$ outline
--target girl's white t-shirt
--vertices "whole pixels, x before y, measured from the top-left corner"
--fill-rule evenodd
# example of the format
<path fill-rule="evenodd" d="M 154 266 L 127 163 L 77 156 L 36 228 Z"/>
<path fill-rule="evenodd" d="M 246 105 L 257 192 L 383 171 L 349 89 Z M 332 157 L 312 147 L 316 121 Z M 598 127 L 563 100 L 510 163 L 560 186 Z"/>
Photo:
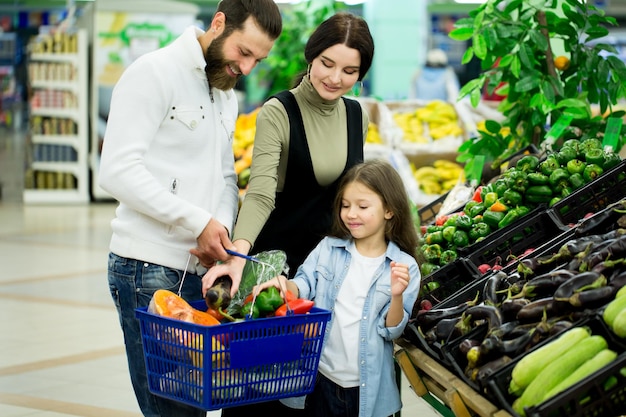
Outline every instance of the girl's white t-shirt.
<path fill-rule="evenodd" d="M 360 254 L 353 242 L 348 249 L 352 256 L 350 267 L 339 291 L 333 312 L 334 320 L 320 358 L 319 371 L 330 380 L 345 388 L 359 386 L 359 366 L 358 362 L 359 342 L 359 329 L 360 321 L 367 319 L 363 316 L 363 308 L 368 291 L 375 272 L 384 260 L 385 254 L 375 258 L 366 257 Z"/>

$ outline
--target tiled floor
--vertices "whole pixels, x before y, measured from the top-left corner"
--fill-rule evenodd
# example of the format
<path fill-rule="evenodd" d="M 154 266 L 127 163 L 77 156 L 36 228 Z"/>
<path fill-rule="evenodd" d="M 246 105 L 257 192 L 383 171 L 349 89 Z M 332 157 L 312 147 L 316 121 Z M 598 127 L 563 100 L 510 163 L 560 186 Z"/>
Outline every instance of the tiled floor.
<path fill-rule="evenodd" d="M 106 272 L 110 223 L 115 207 L 113 203 L 97 203 L 85 205 L 23 205 L 21 201 L 24 142 L 23 135 L 0 128 L 0 297 L 0 417 L 56 417 L 73 416 L 96 417 L 140 417 L 128 376 L 122 338 L 116 313 L 108 291 Z M 403 375 L 402 396 L 404 405 L 402 416 L 432 417 L 441 415 L 413 392 Z M 218 416 L 220 411 L 212 411 L 206 416 Z"/>

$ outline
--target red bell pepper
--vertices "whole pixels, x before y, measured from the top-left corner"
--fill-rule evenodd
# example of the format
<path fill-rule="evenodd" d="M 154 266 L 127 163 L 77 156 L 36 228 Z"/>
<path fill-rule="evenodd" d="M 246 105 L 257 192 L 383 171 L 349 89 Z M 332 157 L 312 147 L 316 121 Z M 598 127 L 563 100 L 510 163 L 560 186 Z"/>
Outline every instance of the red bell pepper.
<path fill-rule="evenodd" d="M 303 314 L 307 313 L 311 310 L 314 305 L 314 302 L 310 300 L 302 298 L 298 298 L 294 300 L 289 301 L 278 307 L 275 312 L 275 316 L 286 316 L 288 311 L 287 304 L 295 314 Z"/>

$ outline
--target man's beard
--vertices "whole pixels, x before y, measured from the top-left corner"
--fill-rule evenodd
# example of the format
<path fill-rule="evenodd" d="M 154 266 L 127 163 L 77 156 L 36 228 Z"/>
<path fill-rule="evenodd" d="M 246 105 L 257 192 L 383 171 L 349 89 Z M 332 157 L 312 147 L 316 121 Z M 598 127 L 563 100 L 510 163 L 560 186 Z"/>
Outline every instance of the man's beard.
<path fill-rule="evenodd" d="M 225 37 L 226 36 L 222 35 L 212 41 L 207 49 L 205 58 L 207 63 L 205 70 L 210 86 L 224 91 L 229 90 L 234 88 L 241 75 L 232 78 L 226 71 L 225 67 L 230 63 L 224 59 L 223 48 Z M 232 66 L 236 68 L 233 64 Z"/>

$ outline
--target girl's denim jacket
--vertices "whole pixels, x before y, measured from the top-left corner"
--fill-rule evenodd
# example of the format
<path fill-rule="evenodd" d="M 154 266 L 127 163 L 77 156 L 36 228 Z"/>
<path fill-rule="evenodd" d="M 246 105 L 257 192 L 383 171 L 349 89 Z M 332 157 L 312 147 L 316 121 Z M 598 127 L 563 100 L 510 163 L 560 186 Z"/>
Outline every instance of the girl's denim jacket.
<path fill-rule="evenodd" d="M 395 377 L 393 351 L 393 340 L 401 336 L 410 316 L 419 291 L 421 278 L 418 264 L 414 258 L 401 250 L 391 241 L 387 248 L 384 262 L 375 273 L 369 288 L 362 313 L 360 329 L 358 359 L 360 366 L 360 392 L 359 417 L 389 416 L 401 409 L 401 401 Z M 338 293 L 351 263 L 351 255 L 348 250 L 351 241 L 327 236 L 318 244 L 298 270 L 292 281 L 297 284 L 300 297 L 314 300 L 317 307 L 333 311 Z M 386 327 L 385 322 L 391 299 L 390 287 L 391 261 L 408 264 L 411 279 L 403 295 L 404 317 L 396 327 Z M 333 324 L 333 315 L 326 329 L 325 339 L 330 333 L 330 328 Z"/>

